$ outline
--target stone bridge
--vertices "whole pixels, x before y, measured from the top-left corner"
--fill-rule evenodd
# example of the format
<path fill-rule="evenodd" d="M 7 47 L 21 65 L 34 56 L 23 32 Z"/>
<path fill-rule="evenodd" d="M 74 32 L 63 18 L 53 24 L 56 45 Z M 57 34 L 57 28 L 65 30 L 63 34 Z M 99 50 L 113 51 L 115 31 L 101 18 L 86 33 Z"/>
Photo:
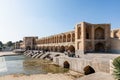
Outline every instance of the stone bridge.
<path fill-rule="evenodd" d="M 83 73 L 85 73 L 85 67 L 86 69 L 88 65 L 89 66 L 96 72 L 105 72 L 110 73 L 112 69 L 111 68 L 111 61 L 116 57 L 120 55 L 118 54 L 90 54 L 86 55 L 82 56 L 84 57 L 79 58 L 65 57 L 67 56 L 63 57 L 55 57 L 53 60 L 54 62 L 60 66 L 64 67 L 69 68 L 72 70 L 77 71 Z"/>

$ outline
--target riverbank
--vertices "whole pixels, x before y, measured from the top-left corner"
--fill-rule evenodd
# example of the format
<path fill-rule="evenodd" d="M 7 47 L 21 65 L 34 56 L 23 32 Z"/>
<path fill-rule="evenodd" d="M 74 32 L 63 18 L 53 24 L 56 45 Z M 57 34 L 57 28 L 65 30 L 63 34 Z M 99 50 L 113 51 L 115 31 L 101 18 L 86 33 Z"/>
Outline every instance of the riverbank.
<path fill-rule="evenodd" d="M 0 56 L 4 56 L 13 55 L 17 55 L 17 53 L 13 53 L 12 51 L 4 51 L 6 52 L 2 51 L 0 52 Z"/>
<path fill-rule="evenodd" d="M 38 74 L 34 75 L 36 74 L 32 75 L 28 75 L 20 74 L 8 75 L 0 77 L 0 80 L 75 80 L 75 79 L 80 77 L 83 76 L 83 75 L 77 72 L 71 71 L 67 72 L 69 73 L 60 73 L 54 74 L 50 73 L 46 74 Z"/>
<path fill-rule="evenodd" d="M 5 72 L 3 73 L 5 74 L 0 77 L 0 80 L 75 80 L 75 79 L 80 77 L 83 75 L 80 73 L 76 72 L 66 69 L 65 69 L 54 64 L 53 63 L 53 62 L 48 60 L 38 59 L 26 57 L 23 55 L 13 56 L 17 54 L 16 53 L 10 52 L 1 52 L 1 55 L 3 59 L 4 57 L 6 62 L 4 63 L 8 64 L 4 67 L 6 67 L 8 71 L 7 73 Z M 2 56 L 4 55 L 14 55 L 12 56 Z M 20 66 L 17 66 L 18 65 Z"/>

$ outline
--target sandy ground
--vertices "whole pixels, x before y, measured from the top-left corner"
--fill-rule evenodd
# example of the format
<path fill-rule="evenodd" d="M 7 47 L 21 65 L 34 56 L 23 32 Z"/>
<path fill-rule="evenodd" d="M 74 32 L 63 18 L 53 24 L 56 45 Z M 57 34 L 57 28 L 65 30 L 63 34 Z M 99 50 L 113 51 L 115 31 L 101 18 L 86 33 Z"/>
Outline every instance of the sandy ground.
<path fill-rule="evenodd" d="M 8 75 L 0 77 L 0 80 L 76 80 L 76 78 L 80 78 L 82 75 L 83 77 L 83 75 L 77 72 L 71 71 L 70 71 L 67 73 L 61 74 L 63 73 L 53 74 L 49 73 L 47 74 L 43 74 L 29 75 L 29 76 L 21 74 Z"/>
<path fill-rule="evenodd" d="M 85 76 L 78 79 L 76 80 L 115 80 L 114 77 L 110 74 L 103 72 L 96 72 L 96 73 Z"/>

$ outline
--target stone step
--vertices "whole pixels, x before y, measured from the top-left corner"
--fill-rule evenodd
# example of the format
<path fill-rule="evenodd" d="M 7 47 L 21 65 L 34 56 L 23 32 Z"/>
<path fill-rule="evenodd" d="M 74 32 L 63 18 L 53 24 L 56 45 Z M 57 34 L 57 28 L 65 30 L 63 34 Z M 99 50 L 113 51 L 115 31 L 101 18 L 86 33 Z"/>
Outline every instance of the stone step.
<path fill-rule="evenodd" d="M 32 58 L 34 58 L 38 55 L 42 53 L 37 53 L 33 55 Z"/>
<path fill-rule="evenodd" d="M 50 56 L 50 53 L 49 52 L 45 54 L 40 57 L 42 59 L 46 58 L 49 54 Z"/>
<path fill-rule="evenodd" d="M 38 55 L 34 58 L 39 58 L 46 53 L 42 53 Z"/>

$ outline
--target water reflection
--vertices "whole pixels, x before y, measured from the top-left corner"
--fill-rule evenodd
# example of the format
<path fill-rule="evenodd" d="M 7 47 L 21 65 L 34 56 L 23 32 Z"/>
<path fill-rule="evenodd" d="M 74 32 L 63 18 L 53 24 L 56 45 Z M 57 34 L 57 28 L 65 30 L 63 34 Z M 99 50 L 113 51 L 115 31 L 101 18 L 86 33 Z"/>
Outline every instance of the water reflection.
<path fill-rule="evenodd" d="M 0 57 L 0 72 L 6 72 L 7 70 L 5 59 L 4 57 Z"/>
<path fill-rule="evenodd" d="M 26 57 L 22 55 L 18 55 L 20 56 L 7 56 L 1 57 L 5 59 L 6 66 L 3 67 L 7 69 L 7 71 L 5 72 L 0 72 L 0 75 L 16 74 L 27 74 L 25 75 L 34 74 L 39 74 L 54 73 L 63 73 L 69 71 L 66 69 L 62 68 L 55 65 L 52 65 L 50 61 L 43 60 L 37 59 L 33 59 Z M 1 66 L 0 64 L 0 68 L 1 70 Z"/>

